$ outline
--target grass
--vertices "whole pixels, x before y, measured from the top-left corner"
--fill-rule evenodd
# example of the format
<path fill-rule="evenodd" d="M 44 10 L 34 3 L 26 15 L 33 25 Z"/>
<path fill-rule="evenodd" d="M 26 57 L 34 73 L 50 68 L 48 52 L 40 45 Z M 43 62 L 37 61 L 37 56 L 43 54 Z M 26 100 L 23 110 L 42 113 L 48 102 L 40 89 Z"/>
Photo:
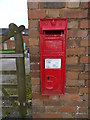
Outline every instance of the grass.
<path fill-rule="evenodd" d="M 15 53 L 15 49 L 11 50 L 0 50 L 0 53 Z"/>

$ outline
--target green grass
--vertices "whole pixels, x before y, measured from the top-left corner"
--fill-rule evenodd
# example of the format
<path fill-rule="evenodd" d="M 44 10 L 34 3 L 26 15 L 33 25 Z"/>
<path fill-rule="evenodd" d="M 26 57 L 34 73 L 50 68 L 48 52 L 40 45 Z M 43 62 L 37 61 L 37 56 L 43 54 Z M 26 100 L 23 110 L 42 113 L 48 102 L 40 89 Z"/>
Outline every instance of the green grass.
<path fill-rule="evenodd" d="M 14 48 L 13 50 L 0 50 L 0 53 L 15 53 L 15 52 Z"/>

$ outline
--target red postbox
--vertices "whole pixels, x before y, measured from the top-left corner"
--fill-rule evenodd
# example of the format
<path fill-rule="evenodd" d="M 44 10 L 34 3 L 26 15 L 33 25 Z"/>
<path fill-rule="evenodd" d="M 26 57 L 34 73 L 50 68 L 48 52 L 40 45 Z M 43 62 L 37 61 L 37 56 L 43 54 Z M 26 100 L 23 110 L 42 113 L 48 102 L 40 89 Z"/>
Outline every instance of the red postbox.
<path fill-rule="evenodd" d="M 64 94 L 65 78 L 65 74 L 66 58 L 66 41 L 67 25 L 67 19 L 40 19 L 40 61 L 41 77 L 41 93 L 44 94 L 49 94 L 53 95 L 58 94 Z"/>

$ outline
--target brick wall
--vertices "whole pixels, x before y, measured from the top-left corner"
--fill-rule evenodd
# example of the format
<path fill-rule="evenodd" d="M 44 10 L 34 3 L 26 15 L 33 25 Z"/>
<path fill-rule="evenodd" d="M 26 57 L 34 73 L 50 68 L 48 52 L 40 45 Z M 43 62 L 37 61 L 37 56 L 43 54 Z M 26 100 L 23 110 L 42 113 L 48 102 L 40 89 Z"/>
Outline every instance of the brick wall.
<path fill-rule="evenodd" d="M 88 48 L 90 45 L 88 41 L 88 3 L 79 3 L 81 2 L 75 3 L 64 3 L 66 2 L 57 3 L 47 2 L 49 3 L 32 2 L 28 2 L 28 13 L 29 29 L 30 49 L 30 66 L 31 80 L 32 100 L 32 114 L 34 118 L 87 118 L 88 116 L 88 80 L 89 78 L 88 73 L 89 69 L 88 58 Z M 39 24 L 40 18 L 67 18 L 68 22 L 67 39 L 67 45 L 66 70 L 66 74 L 65 91 L 65 95 L 59 95 L 61 96 L 55 95 L 41 95 L 40 74 L 40 43 Z"/>
<path fill-rule="evenodd" d="M 9 39 L 6 41 L 4 42 L 7 43 L 7 49 L 10 50 L 15 49 L 15 40 L 11 40 Z M 26 44 L 26 49 L 29 45 L 28 35 L 23 35 L 23 39 Z M 0 45 L 0 50 L 4 50 L 4 43 L 3 43 L 1 44 Z M 2 36 L 1 35 L 1 37 L 2 37 Z"/>

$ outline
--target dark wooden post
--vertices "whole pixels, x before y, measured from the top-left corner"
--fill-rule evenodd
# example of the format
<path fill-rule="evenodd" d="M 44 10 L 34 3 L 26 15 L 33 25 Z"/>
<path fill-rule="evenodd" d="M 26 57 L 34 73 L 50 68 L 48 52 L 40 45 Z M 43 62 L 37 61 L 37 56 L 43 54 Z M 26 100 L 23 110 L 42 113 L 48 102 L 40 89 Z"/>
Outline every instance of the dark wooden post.
<path fill-rule="evenodd" d="M 24 55 L 24 51 L 23 42 L 22 33 L 21 33 L 25 28 L 23 25 L 19 27 L 18 27 L 14 24 L 13 23 L 9 25 L 10 31 L 13 31 L 14 32 L 15 44 L 15 50 L 16 54 L 22 54 L 23 57 L 20 57 L 16 58 L 16 62 L 17 74 L 18 87 L 18 91 L 19 99 L 18 97 L 19 103 L 19 110 L 21 117 L 25 117 L 26 115 L 26 109 L 27 111 L 26 106 L 26 87 L 25 72 L 25 66 Z"/>

